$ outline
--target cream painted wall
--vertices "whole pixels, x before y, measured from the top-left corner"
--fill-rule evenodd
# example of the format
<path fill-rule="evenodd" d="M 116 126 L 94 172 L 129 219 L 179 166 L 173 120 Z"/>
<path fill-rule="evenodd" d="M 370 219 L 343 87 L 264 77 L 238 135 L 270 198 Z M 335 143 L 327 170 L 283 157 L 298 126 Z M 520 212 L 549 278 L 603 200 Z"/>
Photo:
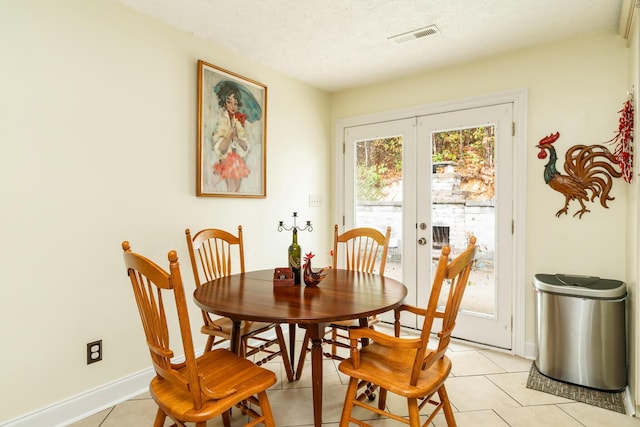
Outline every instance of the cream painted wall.
<path fill-rule="evenodd" d="M 635 395 L 636 414 L 640 413 L 640 391 L 637 387 L 640 383 L 640 371 L 637 366 L 640 355 L 640 342 L 637 338 L 637 332 L 640 325 L 640 313 L 639 306 L 640 294 L 638 287 L 640 272 L 640 263 L 636 260 L 640 259 L 639 245 L 640 241 L 640 233 L 638 209 L 640 202 L 638 195 L 640 188 L 638 181 L 638 150 L 637 137 L 638 133 L 636 124 L 634 149 L 635 153 L 634 177 L 628 189 L 628 236 L 635 236 L 628 240 L 628 251 L 627 280 L 629 292 L 627 307 L 628 311 L 629 328 L 627 332 L 628 340 L 629 370 L 629 387 Z M 630 59 L 629 64 L 629 87 L 634 87 L 633 93 L 635 100 L 635 124 L 639 123 L 637 102 L 638 98 L 638 89 L 640 85 L 640 71 L 639 67 L 640 57 L 640 20 L 636 17 L 633 21 L 631 36 L 629 42 Z"/>
<path fill-rule="evenodd" d="M 533 299 L 530 282 L 534 273 L 560 271 L 625 279 L 627 197 L 626 183 L 616 181 L 610 210 L 595 206 L 582 220 L 554 217 L 563 199 L 543 184 L 541 163 L 533 146 L 543 135 L 560 130 L 559 153 L 575 143 L 598 143 L 610 138 L 617 123 L 617 113 L 628 88 L 628 49 L 615 33 L 596 34 L 356 90 L 331 96 L 250 62 L 223 49 L 149 19 L 108 0 L 8 0 L 0 6 L 0 49 L 3 53 L 0 83 L 0 139 L 4 154 L 0 158 L 2 208 L 0 262 L 5 294 L 0 300 L 0 395 L 0 422 L 28 413 L 147 368 L 149 363 L 138 318 L 120 258 L 120 241 L 128 238 L 136 249 L 164 264 L 168 249 L 178 249 L 187 285 L 191 284 L 183 235 L 185 226 L 195 229 L 213 224 L 225 228 L 245 227 L 248 269 L 269 268 L 282 263 L 290 235 L 276 232 L 276 220 L 289 220 L 292 210 L 313 221 L 316 231 L 299 236 L 303 246 L 323 255 L 329 247 L 331 207 L 331 126 L 338 119 L 525 87 L 529 90 L 527 190 L 528 203 L 526 284 L 527 306 L 527 341 L 533 341 Z M 269 89 L 267 148 L 267 199 L 195 198 L 194 193 L 196 121 L 196 62 L 199 58 L 266 84 Z M 104 361 L 85 366 L 85 343 L 100 338 L 104 339 Z M 322 208 L 308 208 L 308 194 L 322 195 Z M 199 313 L 192 308 L 193 331 L 199 330 Z"/>
<path fill-rule="evenodd" d="M 315 231 L 300 235 L 301 246 L 322 256 L 330 248 L 330 148 L 329 95 L 248 61 L 214 45 L 154 21 L 108 0 L 9 0 L 0 5 L 0 95 L 0 171 L 2 208 L 0 258 L 3 295 L 0 299 L 0 423 L 148 368 L 150 364 L 133 296 L 122 264 L 120 242 L 127 238 L 136 249 L 166 267 L 168 250 L 178 250 L 188 291 L 193 286 L 183 230 L 214 226 L 232 229 L 242 223 L 245 232 L 248 270 L 284 265 L 291 236 L 276 229 L 278 219 L 290 221 L 291 211 L 298 211 L 303 220 L 313 220 Z M 197 59 L 204 60 L 268 85 L 267 199 L 195 198 Z M 104 361 L 86 366 L 85 344 L 103 338 Z M 201 318 L 194 304 L 191 313 L 196 346 L 205 345 L 198 332 Z M 308 194 L 320 195 L 325 203 L 319 208 L 309 208 Z"/>
<path fill-rule="evenodd" d="M 526 178 L 527 209 L 526 240 L 526 281 L 513 285 L 526 288 L 526 343 L 535 344 L 534 306 L 532 280 L 535 273 L 571 273 L 627 280 L 627 211 L 628 185 L 622 179 L 616 180 L 611 193 L 616 199 L 605 210 L 596 203 L 590 207 L 591 211 L 580 220 L 571 216 L 555 217 L 555 213 L 563 206 L 564 197 L 544 184 L 543 175 L 544 162 L 536 157 L 538 150 L 534 147 L 541 138 L 558 130 L 562 136 L 555 144 L 559 154 L 558 169 L 562 168 L 564 154 L 569 147 L 578 144 L 600 144 L 610 139 L 617 128 L 619 111 L 630 85 L 628 75 L 630 56 L 624 40 L 613 29 L 609 32 L 599 33 L 509 53 L 443 70 L 415 75 L 386 83 L 342 92 L 334 95 L 331 102 L 332 123 L 338 120 L 477 96 L 521 88 L 528 89 L 528 106 L 526 147 L 527 165 Z M 572 204 L 571 214 L 576 210 Z"/>

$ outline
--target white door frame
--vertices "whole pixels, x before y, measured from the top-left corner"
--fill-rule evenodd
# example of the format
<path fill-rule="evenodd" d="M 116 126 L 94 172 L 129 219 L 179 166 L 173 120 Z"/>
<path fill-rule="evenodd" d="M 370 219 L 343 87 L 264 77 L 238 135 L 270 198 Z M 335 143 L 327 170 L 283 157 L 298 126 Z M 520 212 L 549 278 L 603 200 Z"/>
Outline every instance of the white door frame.
<path fill-rule="evenodd" d="M 513 278 L 514 287 L 512 296 L 513 308 L 513 344 L 512 353 L 518 356 L 525 357 L 528 353 L 525 347 L 525 313 L 526 277 L 525 273 L 526 247 L 526 150 L 525 145 L 527 132 L 526 125 L 528 93 L 526 87 L 508 91 L 432 104 L 337 120 L 336 127 L 334 168 L 335 176 L 333 196 L 334 223 L 342 224 L 345 210 L 343 193 L 345 184 L 344 159 L 344 128 L 373 123 L 441 113 L 498 104 L 513 103 L 514 136 L 513 164 L 515 172 L 514 195 L 514 234 L 515 246 L 513 264 Z"/>

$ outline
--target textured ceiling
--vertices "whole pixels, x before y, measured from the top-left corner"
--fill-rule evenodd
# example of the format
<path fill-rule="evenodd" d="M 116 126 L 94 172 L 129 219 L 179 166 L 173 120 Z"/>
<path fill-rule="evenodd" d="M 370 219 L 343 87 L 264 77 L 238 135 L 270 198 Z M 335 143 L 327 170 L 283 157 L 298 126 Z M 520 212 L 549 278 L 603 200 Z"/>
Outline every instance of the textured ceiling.
<path fill-rule="evenodd" d="M 470 61 L 494 54 L 591 32 L 613 29 L 617 30 L 623 0 L 116 0 L 132 9 L 207 40 L 258 63 L 319 88 L 331 92 L 396 78 L 400 76 Z M 388 38 L 392 36 L 408 32 L 434 24 L 440 31 L 434 35 L 399 44 Z M 201 58 L 214 63 L 216 58 Z"/>

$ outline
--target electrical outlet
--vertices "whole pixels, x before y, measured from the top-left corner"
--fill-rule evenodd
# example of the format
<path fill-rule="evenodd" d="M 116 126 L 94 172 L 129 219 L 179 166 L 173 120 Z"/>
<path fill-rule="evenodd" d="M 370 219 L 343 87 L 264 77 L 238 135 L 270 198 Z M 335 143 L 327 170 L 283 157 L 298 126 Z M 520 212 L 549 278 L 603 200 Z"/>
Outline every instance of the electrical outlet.
<path fill-rule="evenodd" d="M 91 364 L 102 360 L 102 340 L 98 340 L 93 342 L 87 343 L 87 364 Z"/>

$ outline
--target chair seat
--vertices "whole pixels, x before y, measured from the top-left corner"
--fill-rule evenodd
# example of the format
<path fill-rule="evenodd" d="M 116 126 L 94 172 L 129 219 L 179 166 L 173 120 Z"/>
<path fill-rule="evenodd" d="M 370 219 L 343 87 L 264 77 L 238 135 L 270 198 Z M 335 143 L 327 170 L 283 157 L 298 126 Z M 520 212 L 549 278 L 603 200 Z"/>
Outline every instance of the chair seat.
<path fill-rule="evenodd" d="M 222 399 L 205 401 L 200 409 L 195 409 L 192 396 L 187 388 L 177 387 L 169 381 L 156 377 L 150 382 L 150 394 L 159 407 L 168 415 L 174 418 L 188 422 L 201 422 L 218 416 L 238 402 L 246 399 L 262 391 L 276 383 L 276 377 L 273 372 L 257 366 L 245 359 L 239 357 L 227 350 L 217 349 L 205 353 L 196 360 L 198 371 L 210 373 L 204 380 L 205 384 L 214 391 L 222 393 L 229 389 L 235 389 L 236 392 Z M 180 371 L 185 371 L 187 367 L 182 367 Z"/>
<path fill-rule="evenodd" d="M 329 327 L 336 327 L 342 329 L 357 328 L 361 327 L 359 319 L 348 319 L 350 320 L 335 321 L 330 323 Z M 367 319 L 367 325 L 370 327 L 379 322 L 377 316 L 372 316 Z"/>
<path fill-rule="evenodd" d="M 360 327 L 359 320 L 357 319 L 349 319 L 351 320 L 334 321 L 328 326 L 332 327 L 336 327 L 344 329 L 355 328 Z"/>
<path fill-rule="evenodd" d="M 360 350 L 360 367 L 355 369 L 351 359 L 346 359 L 339 364 L 339 370 L 346 375 L 375 384 L 391 392 L 405 397 L 414 398 L 423 397 L 438 389 L 444 382 L 451 370 L 451 362 L 446 356 L 438 360 L 428 369 L 421 371 L 417 384 L 413 386 L 409 384 L 410 377 L 414 362 L 415 351 L 410 351 L 386 347 L 373 343 Z"/>
<path fill-rule="evenodd" d="M 206 325 L 202 326 L 201 331 L 203 334 L 219 336 L 230 340 L 233 323 L 231 319 L 226 317 L 221 317 L 213 321 L 213 325 Z M 240 327 L 240 336 L 242 337 L 251 334 L 253 334 L 265 331 L 269 329 L 273 326 L 273 323 L 248 321 L 242 321 Z"/>

